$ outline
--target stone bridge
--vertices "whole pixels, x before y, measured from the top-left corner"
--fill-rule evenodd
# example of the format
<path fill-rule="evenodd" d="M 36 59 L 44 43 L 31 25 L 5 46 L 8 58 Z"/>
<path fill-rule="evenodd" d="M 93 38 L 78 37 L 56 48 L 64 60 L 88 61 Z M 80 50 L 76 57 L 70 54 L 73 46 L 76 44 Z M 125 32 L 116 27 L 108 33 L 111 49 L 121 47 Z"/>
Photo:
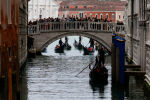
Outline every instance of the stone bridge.
<path fill-rule="evenodd" d="M 112 32 L 121 33 L 125 30 L 125 29 L 124 25 L 116 25 L 115 23 L 105 22 L 47 22 L 45 23 L 39 23 L 36 25 L 30 25 L 28 26 L 29 36 L 30 36 L 35 39 L 34 40 L 33 47 L 37 50 L 35 51 L 40 52 L 50 44 L 60 38 L 67 36 L 75 36 L 79 35 L 94 39 L 96 41 L 104 46 L 110 51 L 111 51 L 112 36 Z"/>

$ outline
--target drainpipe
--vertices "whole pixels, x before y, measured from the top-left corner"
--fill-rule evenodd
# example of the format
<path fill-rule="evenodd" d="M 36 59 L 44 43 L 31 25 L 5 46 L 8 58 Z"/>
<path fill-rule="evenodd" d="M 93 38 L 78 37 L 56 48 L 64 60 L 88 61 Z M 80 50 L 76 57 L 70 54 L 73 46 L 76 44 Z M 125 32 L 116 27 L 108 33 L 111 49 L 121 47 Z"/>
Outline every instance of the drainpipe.
<path fill-rule="evenodd" d="M 131 26 L 130 30 L 131 36 L 131 59 L 133 62 L 133 31 L 134 33 L 133 28 L 133 22 L 134 16 L 133 18 L 134 12 L 134 0 L 131 0 Z"/>

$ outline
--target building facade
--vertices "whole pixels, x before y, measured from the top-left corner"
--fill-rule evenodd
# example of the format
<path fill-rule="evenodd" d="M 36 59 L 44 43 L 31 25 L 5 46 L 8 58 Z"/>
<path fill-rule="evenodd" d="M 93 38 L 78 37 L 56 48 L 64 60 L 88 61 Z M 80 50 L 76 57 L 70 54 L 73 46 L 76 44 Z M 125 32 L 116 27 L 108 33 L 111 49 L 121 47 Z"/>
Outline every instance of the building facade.
<path fill-rule="evenodd" d="M 27 22 L 28 12 L 27 8 L 28 0 L 20 0 L 22 1 L 16 0 L 15 1 L 9 0 L 0 0 L 0 37 L 0 78 L 5 76 L 6 73 L 9 66 L 11 68 L 13 72 L 17 72 L 15 71 L 26 61 L 27 57 Z"/>
<path fill-rule="evenodd" d="M 150 1 L 148 0 L 128 0 L 127 11 L 127 18 L 128 20 L 126 22 L 127 27 L 126 42 L 126 47 L 127 47 L 126 51 L 128 55 L 133 61 L 135 64 L 140 65 L 143 71 L 146 71 L 146 79 L 145 77 L 146 82 L 150 84 Z"/>
<path fill-rule="evenodd" d="M 112 22 L 123 21 L 124 19 L 124 10 L 126 2 L 127 1 L 118 1 L 114 2 L 110 1 L 106 1 L 90 0 L 67 0 L 69 1 L 64 1 L 60 3 L 59 14 L 58 16 L 61 18 L 64 17 L 77 17 L 82 18 L 89 17 L 93 18 L 97 17 L 99 19 L 103 19 L 107 18 L 109 20 L 114 21 Z"/>
<path fill-rule="evenodd" d="M 18 42 L 19 46 L 18 44 L 19 51 L 18 49 L 19 53 L 19 64 L 20 68 L 26 61 L 27 57 L 27 37 L 28 33 L 27 29 L 28 17 L 28 0 L 21 0 L 20 4 L 19 5 L 19 14 L 18 18 L 19 16 L 18 20 L 19 18 L 18 24 L 19 22 L 18 27 Z"/>
<path fill-rule="evenodd" d="M 29 21 L 32 20 L 30 21 L 34 21 L 40 18 L 41 18 L 55 17 L 53 18 L 58 17 L 59 2 L 58 4 L 57 1 L 53 0 L 30 0 L 28 9 L 29 13 Z"/>

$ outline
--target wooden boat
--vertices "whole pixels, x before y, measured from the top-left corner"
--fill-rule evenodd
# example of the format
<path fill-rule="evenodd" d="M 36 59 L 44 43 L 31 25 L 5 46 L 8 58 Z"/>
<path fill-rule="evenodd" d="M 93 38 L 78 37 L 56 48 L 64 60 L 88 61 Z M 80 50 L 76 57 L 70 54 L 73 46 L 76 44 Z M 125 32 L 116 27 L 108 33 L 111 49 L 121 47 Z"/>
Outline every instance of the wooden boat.
<path fill-rule="evenodd" d="M 47 48 L 45 48 L 41 51 L 43 52 L 47 52 Z"/>
<path fill-rule="evenodd" d="M 97 82 L 107 82 L 108 78 L 108 70 L 104 67 L 99 67 L 91 69 L 90 73 L 89 74 L 91 80 Z"/>
<path fill-rule="evenodd" d="M 68 44 L 64 44 L 65 48 L 65 50 L 71 50 L 71 45 Z"/>
<path fill-rule="evenodd" d="M 94 53 L 94 48 L 90 47 L 83 47 L 84 55 L 89 55 Z"/>
<path fill-rule="evenodd" d="M 78 43 L 75 39 L 74 46 L 74 47 L 78 49 L 78 50 L 82 50 L 83 49 L 83 45 L 80 43 Z"/>
<path fill-rule="evenodd" d="M 57 45 L 56 44 L 55 51 L 57 53 L 64 53 L 64 45 L 61 46 Z"/>

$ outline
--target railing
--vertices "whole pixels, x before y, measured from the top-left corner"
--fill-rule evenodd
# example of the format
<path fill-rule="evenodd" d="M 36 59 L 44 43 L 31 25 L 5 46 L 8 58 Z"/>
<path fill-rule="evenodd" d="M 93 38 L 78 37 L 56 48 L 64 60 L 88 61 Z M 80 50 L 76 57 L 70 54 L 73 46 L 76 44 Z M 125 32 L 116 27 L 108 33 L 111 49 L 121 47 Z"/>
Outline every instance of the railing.
<path fill-rule="evenodd" d="M 116 25 L 115 23 L 107 22 L 92 22 L 84 21 L 80 22 L 76 21 L 74 22 L 49 22 L 39 23 L 36 25 L 28 25 L 28 28 L 29 34 L 39 33 L 55 31 L 72 31 L 70 30 L 75 31 L 96 31 L 109 32 L 113 32 L 113 31 L 117 33 L 120 32 L 124 31 L 125 29 L 124 25 Z"/>

